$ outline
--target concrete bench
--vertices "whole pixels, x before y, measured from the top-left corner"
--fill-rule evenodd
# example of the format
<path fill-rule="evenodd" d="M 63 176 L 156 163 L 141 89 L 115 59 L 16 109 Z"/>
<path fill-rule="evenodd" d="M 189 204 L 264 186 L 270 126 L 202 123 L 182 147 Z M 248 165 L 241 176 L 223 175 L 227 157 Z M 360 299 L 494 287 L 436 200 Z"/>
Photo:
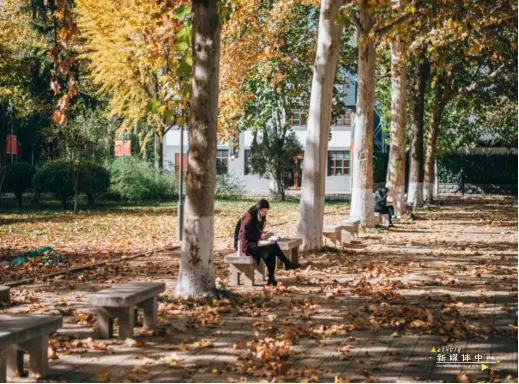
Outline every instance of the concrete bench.
<path fill-rule="evenodd" d="M 143 312 L 144 322 L 144 327 L 148 329 L 155 328 L 157 321 L 157 296 L 161 293 L 165 291 L 165 283 L 132 282 L 115 286 L 111 288 L 97 292 L 88 296 L 88 303 L 97 307 L 98 321 L 101 334 L 103 338 L 113 338 L 113 319 L 117 318 L 119 322 L 119 339 L 133 338 L 133 330 L 137 313 L 140 308 Z"/>
<path fill-rule="evenodd" d="M 298 263 L 299 250 L 299 246 L 303 243 L 302 239 L 296 238 L 297 239 L 278 240 L 277 243 L 284 254 L 288 259 L 295 263 Z M 278 267 L 282 264 L 280 260 L 278 260 Z"/>
<path fill-rule="evenodd" d="M 58 317 L 38 315 L 0 315 L 0 382 L 6 382 L 7 376 L 15 376 L 20 377 L 24 376 L 23 367 L 23 357 L 24 353 L 29 353 L 29 364 L 31 372 L 36 377 L 42 377 L 48 374 L 49 367 L 48 360 L 48 344 L 49 334 L 62 327 L 62 318 Z"/>
<path fill-rule="evenodd" d="M 6 303 L 10 302 L 10 287 L 2 285 L 0 285 L 0 303 Z"/>
<path fill-rule="evenodd" d="M 343 231 L 347 231 L 352 237 L 359 237 L 360 220 L 349 219 L 345 219 L 340 222 L 340 225 L 344 226 L 343 227 Z"/>
<path fill-rule="evenodd" d="M 342 242 L 341 235 L 341 234 L 343 227 L 342 225 L 328 225 L 323 227 L 323 235 L 325 238 L 325 246 L 326 244 L 326 239 L 328 239 L 333 242 L 334 246 L 336 245 L 337 241 Z"/>
<path fill-rule="evenodd" d="M 265 265 L 263 261 L 258 264 L 251 256 L 245 255 L 238 256 L 237 252 L 234 252 L 224 257 L 224 262 L 230 265 L 231 280 L 230 281 L 231 286 L 241 286 L 239 285 L 252 286 L 260 282 L 264 285 L 266 283 L 265 278 Z"/>
<path fill-rule="evenodd" d="M 376 224 L 380 225 L 389 226 L 389 214 L 384 214 L 376 212 L 375 213 L 375 220 Z"/>

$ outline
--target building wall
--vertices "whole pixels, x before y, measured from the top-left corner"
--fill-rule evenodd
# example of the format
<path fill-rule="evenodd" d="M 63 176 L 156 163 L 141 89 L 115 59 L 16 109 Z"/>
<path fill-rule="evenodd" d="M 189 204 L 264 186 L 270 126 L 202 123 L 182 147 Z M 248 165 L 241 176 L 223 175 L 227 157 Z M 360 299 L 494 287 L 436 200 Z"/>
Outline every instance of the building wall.
<path fill-rule="evenodd" d="M 239 151 L 238 156 L 234 160 L 229 159 L 228 173 L 235 176 L 244 183 L 248 192 L 252 194 L 269 194 L 275 187 L 274 183 L 268 179 L 262 178 L 256 175 L 245 175 L 245 151 L 250 149 L 253 137 L 252 131 L 246 131 L 240 134 L 239 141 Z M 171 130 L 167 132 L 164 142 L 164 167 L 173 171 L 175 164 L 175 153 L 180 153 L 180 130 Z M 351 127 L 337 127 L 331 126 L 331 137 L 328 150 L 350 151 Z M 343 175 L 339 176 L 326 176 L 326 193 L 331 195 L 344 194 L 350 194 L 351 179 L 350 175 Z M 306 143 L 306 126 L 293 127 L 293 129 L 303 148 Z M 184 153 L 187 153 L 188 147 L 188 141 L 187 132 L 184 132 Z M 230 149 L 229 144 L 219 144 L 217 149 Z M 350 174 L 351 172 L 351 159 L 350 161 Z"/>

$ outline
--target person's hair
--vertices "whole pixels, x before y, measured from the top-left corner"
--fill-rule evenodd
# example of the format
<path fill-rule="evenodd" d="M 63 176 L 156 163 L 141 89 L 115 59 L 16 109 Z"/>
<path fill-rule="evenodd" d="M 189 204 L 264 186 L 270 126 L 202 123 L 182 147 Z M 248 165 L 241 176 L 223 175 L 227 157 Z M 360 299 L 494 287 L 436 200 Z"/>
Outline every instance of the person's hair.
<path fill-rule="evenodd" d="M 387 194 L 389 192 L 389 188 L 385 187 L 384 187 L 380 189 L 382 190 L 382 191 Z"/>
<path fill-rule="evenodd" d="M 263 209 L 263 208 L 270 209 L 270 207 L 269 202 L 265 199 L 261 199 L 260 201 L 253 206 L 249 208 L 248 212 L 252 212 L 256 210 Z"/>

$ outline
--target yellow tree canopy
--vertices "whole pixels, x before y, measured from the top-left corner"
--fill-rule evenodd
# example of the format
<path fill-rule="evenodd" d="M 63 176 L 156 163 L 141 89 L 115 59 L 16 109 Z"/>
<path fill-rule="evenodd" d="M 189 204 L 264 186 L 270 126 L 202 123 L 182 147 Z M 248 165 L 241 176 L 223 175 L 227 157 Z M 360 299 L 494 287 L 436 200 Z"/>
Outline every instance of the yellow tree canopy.
<path fill-rule="evenodd" d="M 133 0 L 77 0 L 77 22 L 84 41 L 84 51 L 81 56 L 89 60 L 90 75 L 94 83 L 100 85 L 100 89 L 110 95 L 110 115 L 122 119 L 122 130 L 131 131 L 135 130 L 139 122 L 144 121 L 152 130 L 144 137 L 145 141 L 156 131 L 162 137 L 166 123 L 184 125 L 186 120 L 186 104 L 189 99 L 191 55 L 189 50 L 190 46 L 190 29 L 185 17 L 188 13 L 187 0 L 173 1 L 151 0 L 147 1 Z"/>

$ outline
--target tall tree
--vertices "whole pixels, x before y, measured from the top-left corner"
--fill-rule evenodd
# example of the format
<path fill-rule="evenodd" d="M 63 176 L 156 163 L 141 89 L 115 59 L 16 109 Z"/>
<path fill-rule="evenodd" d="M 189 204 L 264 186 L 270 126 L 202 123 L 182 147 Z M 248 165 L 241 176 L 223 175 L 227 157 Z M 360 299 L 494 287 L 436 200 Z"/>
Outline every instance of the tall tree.
<path fill-rule="evenodd" d="M 305 156 L 299 214 L 298 234 L 303 240 L 303 248 L 308 249 L 322 249 L 322 236 L 324 213 L 326 170 L 328 145 L 332 107 L 332 99 L 337 61 L 341 46 L 341 37 L 344 23 L 338 19 L 341 0 L 322 0 L 320 10 L 317 49 L 315 60 L 308 117 Z"/>
<path fill-rule="evenodd" d="M 424 136 L 425 92 L 430 70 L 428 61 L 423 53 L 415 56 L 414 59 L 411 94 L 412 124 L 412 135 L 408 195 L 407 202 L 415 207 L 421 207 L 423 204 L 424 152 L 423 140 Z"/>
<path fill-rule="evenodd" d="M 354 148 L 352 156 L 353 180 L 350 217 L 360 219 L 363 224 L 369 227 L 374 226 L 373 199 L 372 195 L 373 189 L 373 136 L 375 81 L 376 48 L 381 39 L 394 29 L 416 17 L 416 6 L 413 1 L 403 9 L 401 7 L 393 8 L 393 3 L 382 1 L 359 0 L 346 5 L 346 14 L 356 25 L 358 38 L 357 42 L 358 48 L 358 89 L 356 111 L 356 123 L 354 137 Z"/>
<path fill-rule="evenodd" d="M 395 215 L 400 216 L 406 211 L 405 198 L 406 142 L 406 126 L 407 128 L 406 109 L 407 67 L 406 46 L 406 42 L 401 35 L 396 34 L 390 41 L 391 53 L 391 111 L 390 146 L 389 161 L 387 173 L 387 186 L 392 192 L 393 204 Z M 402 9 L 402 1 L 398 0 L 395 6 Z"/>
<path fill-rule="evenodd" d="M 217 5 L 218 0 L 192 0 L 192 50 L 193 54 L 192 77 L 190 137 L 187 169 L 185 213 L 180 267 L 176 291 L 177 296 L 194 296 L 211 294 L 215 289 L 213 252 L 214 230 L 214 196 L 216 181 L 216 160 L 219 76 L 220 48 L 220 22 Z"/>
<path fill-rule="evenodd" d="M 184 125 L 186 121 L 185 111 L 189 100 L 192 58 L 190 49 L 191 25 L 187 0 L 176 2 L 154 0 L 146 2 L 127 0 L 115 3 L 110 0 L 77 0 L 78 22 L 83 39 L 85 51 L 82 57 L 89 60 L 90 75 L 94 83 L 99 85 L 101 90 L 110 96 L 110 114 L 123 120 L 119 130 L 133 132 L 139 136 L 142 150 L 146 151 L 147 143 L 155 139 L 155 168 L 163 168 L 163 141 L 166 131 L 171 124 Z M 140 129 L 143 125 L 147 129 Z"/>

